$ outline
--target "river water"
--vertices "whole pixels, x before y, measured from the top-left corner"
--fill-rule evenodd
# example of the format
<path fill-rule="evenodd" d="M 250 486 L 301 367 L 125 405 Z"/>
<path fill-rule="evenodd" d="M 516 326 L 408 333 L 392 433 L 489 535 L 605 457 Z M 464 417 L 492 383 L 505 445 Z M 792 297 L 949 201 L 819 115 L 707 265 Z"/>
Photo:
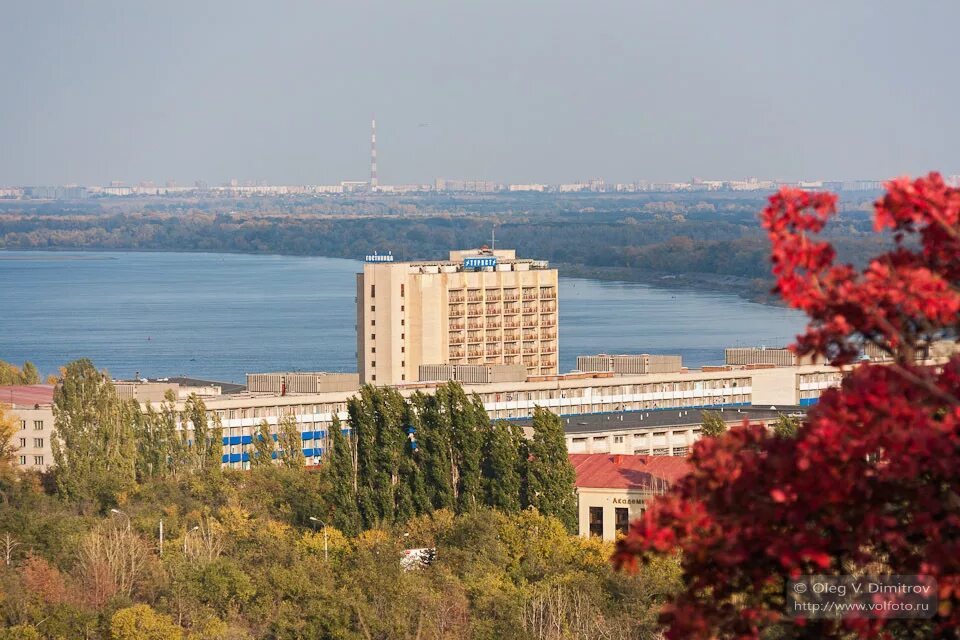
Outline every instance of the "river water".
<path fill-rule="evenodd" d="M 334 258 L 190 253 L 54 252 L 0 252 L 0 359 L 19 364 L 30 359 L 46 374 L 74 358 L 88 357 L 117 377 L 185 376 L 243 382 L 245 372 L 287 370 L 355 371 L 355 274 L 362 269 L 362 262 Z M 680 353 L 688 367 L 723 363 L 723 347 L 738 345 L 779 345 L 788 343 L 803 327 L 803 317 L 795 311 L 748 302 L 732 294 L 650 287 L 646 285 L 567 278 L 560 277 L 560 371 L 573 370 L 578 353 Z"/>

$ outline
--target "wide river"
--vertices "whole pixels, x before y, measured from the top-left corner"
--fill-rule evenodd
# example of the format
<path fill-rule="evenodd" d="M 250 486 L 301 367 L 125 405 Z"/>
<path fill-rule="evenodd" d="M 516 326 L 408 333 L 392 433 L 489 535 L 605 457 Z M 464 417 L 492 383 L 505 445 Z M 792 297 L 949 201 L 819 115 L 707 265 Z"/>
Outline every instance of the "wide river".
<path fill-rule="evenodd" d="M 355 275 L 363 263 L 332 258 L 188 253 L 0 252 L 0 360 L 18 363 L 31 359 L 46 375 L 72 359 L 86 356 L 116 377 L 159 377 L 180 375 L 243 383 L 245 372 L 288 370 L 355 371 Z M 803 328 L 803 318 L 795 311 L 748 302 L 734 295 L 681 289 L 673 290 L 635 284 L 560 277 L 560 371 L 573 370 L 578 353 L 679 353 L 688 367 L 722 363 L 725 346 L 786 344 Z"/>

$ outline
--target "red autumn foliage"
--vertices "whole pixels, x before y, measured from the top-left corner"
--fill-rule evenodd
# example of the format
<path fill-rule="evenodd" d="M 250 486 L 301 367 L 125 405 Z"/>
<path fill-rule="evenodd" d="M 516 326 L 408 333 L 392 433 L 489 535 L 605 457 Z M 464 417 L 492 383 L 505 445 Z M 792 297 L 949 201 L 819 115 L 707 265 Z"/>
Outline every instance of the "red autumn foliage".
<path fill-rule="evenodd" d="M 833 247 L 815 238 L 835 211 L 835 196 L 786 189 L 771 198 L 762 218 L 770 237 L 777 290 L 789 305 L 803 310 L 812 318 L 805 334 L 798 337 L 797 352 L 821 354 L 838 366 L 854 363 L 865 342 L 875 344 L 894 356 L 891 364 L 859 364 L 851 369 L 840 388 L 826 391 L 794 438 L 778 438 L 761 427 L 745 425 L 696 443 L 691 456 L 692 472 L 652 506 L 619 544 L 614 561 L 628 570 L 653 554 L 681 552 L 685 589 L 663 609 L 669 638 L 758 637 L 770 627 L 778 627 L 776 637 L 831 637 L 852 632 L 865 637 L 884 637 L 908 628 L 914 637 L 955 637 L 960 623 L 960 355 L 940 367 L 918 365 L 916 358 L 933 339 L 957 340 L 960 317 L 960 190 L 949 188 L 936 173 L 912 182 L 904 178 L 887 183 L 887 194 L 875 204 L 875 229 L 892 233 L 894 247 L 861 270 L 836 263 Z M 940 585 L 940 610 L 935 620 L 789 620 L 784 614 L 784 580 L 804 574 L 845 574 L 858 572 L 932 575 Z"/>

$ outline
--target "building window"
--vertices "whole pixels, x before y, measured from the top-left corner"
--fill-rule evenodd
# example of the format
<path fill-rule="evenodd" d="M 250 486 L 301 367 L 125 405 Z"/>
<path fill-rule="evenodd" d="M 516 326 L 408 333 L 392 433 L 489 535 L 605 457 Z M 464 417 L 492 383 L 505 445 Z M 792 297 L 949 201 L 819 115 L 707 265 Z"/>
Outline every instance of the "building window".
<path fill-rule="evenodd" d="M 689 451 L 688 447 L 675 447 L 673 450 L 673 456 L 679 456 L 684 457 L 688 455 L 688 451 Z"/>
<path fill-rule="evenodd" d="M 401 353 L 405 353 L 405 346 L 401 346 Z"/>
<path fill-rule="evenodd" d="M 27 439 L 25 438 L 19 438 L 19 447 L 22 448 L 26 448 Z"/>
<path fill-rule="evenodd" d="M 371 298 L 375 297 L 375 285 L 372 284 L 370 287 L 370 294 Z"/>
<path fill-rule="evenodd" d="M 43 438 L 34 438 L 34 447 L 37 448 L 43 448 L 44 442 Z"/>
<path fill-rule="evenodd" d="M 374 334 L 370 334 L 371 340 L 375 340 L 376 339 L 376 335 Z"/>
<path fill-rule="evenodd" d="M 376 353 L 376 347 L 371 347 L 371 353 Z"/>
<path fill-rule="evenodd" d="M 614 436 L 614 442 L 617 443 L 623 443 L 624 441 L 624 437 L 622 436 Z"/>
<path fill-rule="evenodd" d="M 27 457 L 25 456 L 19 456 L 19 462 L 21 466 L 25 466 L 27 463 Z"/>
<path fill-rule="evenodd" d="M 401 380 L 405 380 L 406 379 L 405 374 L 402 374 L 401 376 Z"/>
<path fill-rule="evenodd" d="M 629 512 L 628 508 L 618 507 L 615 510 L 615 530 L 619 533 L 625 535 L 628 533 L 629 525 Z"/>
<path fill-rule="evenodd" d="M 401 326 L 404 326 L 405 324 L 405 320 L 403 319 L 401 319 Z"/>
<path fill-rule="evenodd" d="M 400 289 L 400 293 L 401 297 L 404 297 L 405 293 L 405 285 L 403 284 L 401 284 Z"/>
<path fill-rule="evenodd" d="M 371 326 L 375 326 L 376 322 L 375 324 L 375 319 L 372 319 L 371 322 Z"/>
<path fill-rule="evenodd" d="M 400 311 L 403 312 L 405 311 L 405 306 L 403 305 L 401 305 Z"/>
<path fill-rule="evenodd" d="M 401 367 L 405 367 L 405 361 L 401 361 Z"/>
<path fill-rule="evenodd" d="M 20 428 L 21 430 L 25 430 L 27 426 L 27 421 L 25 420 L 21 420 L 20 423 Z"/>
<path fill-rule="evenodd" d="M 41 420 L 35 420 L 34 423 L 34 430 L 43 430 L 43 421 Z"/>
<path fill-rule="evenodd" d="M 375 312 L 375 305 L 371 305 L 370 310 L 371 312 Z"/>
<path fill-rule="evenodd" d="M 401 340 L 404 340 L 405 338 L 405 333 L 401 333 Z"/>
<path fill-rule="evenodd" d="M 589 507 L 589 535 L 603 538 L 603 507 Z"/>
<path fill-rule="evenodd" d="M 371 376 L 371 380 L 374 381 L 376 381 L 376 376 L 375 374 Z"/>
<path fill-rule="evenodd" d="M 44 464 L 44 460 L 43 456 L 34 456 L 34 465 L 41 466 Z"/>
<path fill-rule="evenodd" d="M 372 367 L 376 367 L 376 361 L 372 361 L 371 364 Z"/>

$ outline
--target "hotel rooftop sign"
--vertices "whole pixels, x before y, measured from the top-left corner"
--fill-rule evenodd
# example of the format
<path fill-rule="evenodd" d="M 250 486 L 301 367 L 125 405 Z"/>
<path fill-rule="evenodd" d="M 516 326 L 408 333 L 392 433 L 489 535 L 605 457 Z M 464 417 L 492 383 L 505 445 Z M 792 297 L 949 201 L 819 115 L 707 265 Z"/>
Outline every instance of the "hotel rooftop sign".
<path fill-rule="evenodd" d="M 497 258 L 494 256 L 484 256 L 482 257 L 465 257 L 463 263 L 464 268 L 477 268 L 496 267 L 497 263 Z"/>
<path fill-rule="evenodd" d="M 375 253 L 373 254 L 365 256 L 365 262 L 370 263 L 386 263 L 393 262 L 394 258 L 391 253 L 387 254 L 379 254 Z"/>

